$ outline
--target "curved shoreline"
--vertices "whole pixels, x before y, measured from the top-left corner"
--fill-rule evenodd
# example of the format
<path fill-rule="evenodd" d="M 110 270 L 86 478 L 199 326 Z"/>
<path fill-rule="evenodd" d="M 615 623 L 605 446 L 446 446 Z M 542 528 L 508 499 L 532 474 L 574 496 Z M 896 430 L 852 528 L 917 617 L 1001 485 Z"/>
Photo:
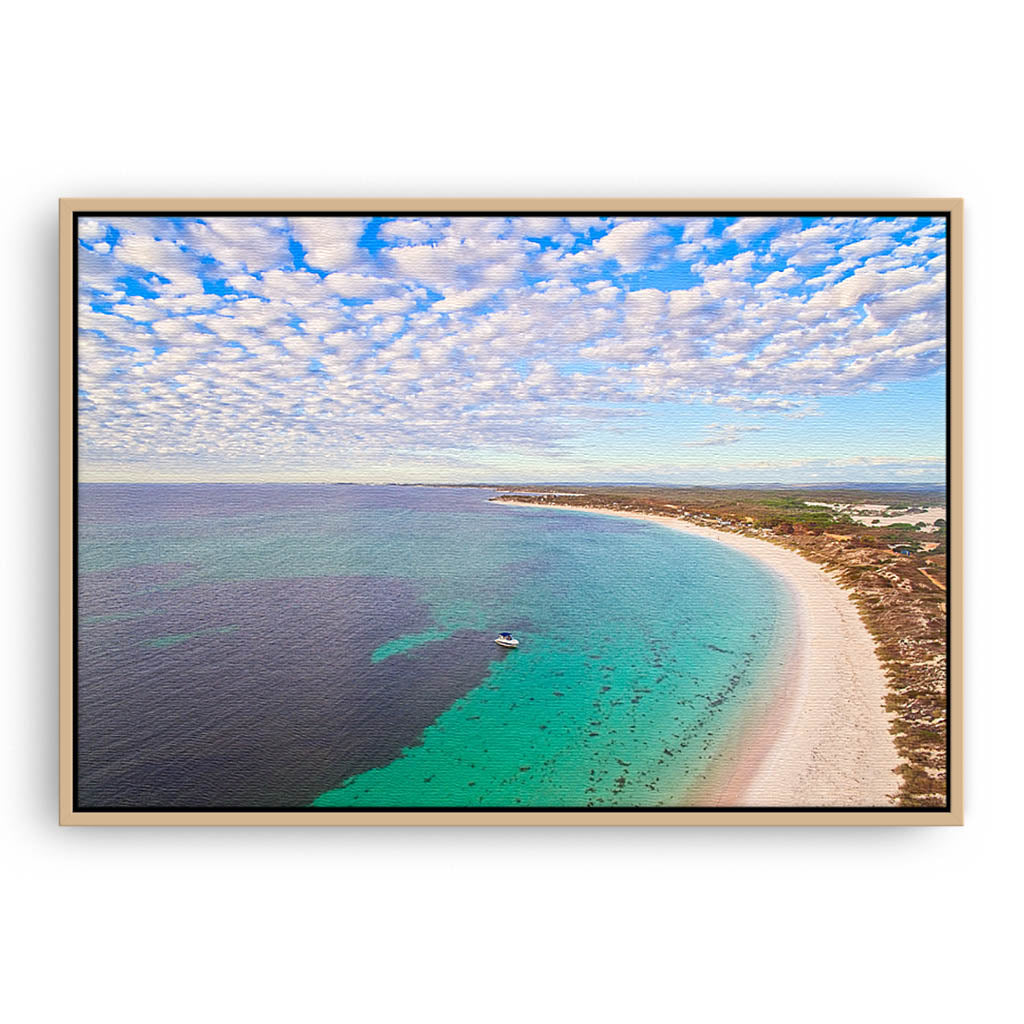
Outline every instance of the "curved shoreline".
<path fill-rule="evenodd" d="M 799 631 L 793 657 L 789 659 L 768 712 L 742 726 L 735 744 L 739 755 L 700 794 L 696 805 L 763 807 L 892 807 L 900 783 L 895 773 L 899 760 L 890 730 L 891 719 L 884 706 L 888 685 L 872 638 L 849 594 L 822 568 L 795 551 L 763 540 L 652 514 L 548 503 L 515 501 L 502 504 L 592 512 L 641 520 L 722 543 L 762 563 L 782 578 L 792 592 Z"/>

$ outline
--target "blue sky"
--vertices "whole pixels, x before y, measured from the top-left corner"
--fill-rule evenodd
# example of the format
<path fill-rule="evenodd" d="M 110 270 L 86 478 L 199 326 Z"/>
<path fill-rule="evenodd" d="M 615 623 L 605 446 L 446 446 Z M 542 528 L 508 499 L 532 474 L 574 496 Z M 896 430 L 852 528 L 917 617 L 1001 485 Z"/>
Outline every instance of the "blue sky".
<path fill-rule="evenodd" d="M 945 224 L 941 219 L 909 217 L 567 217 L 356 218 L 355 217 L 79 218 L 79 440 L 81 477 L 86 480 L 639 481 L 698 483 L 941 480 L 945 473 Z"/>

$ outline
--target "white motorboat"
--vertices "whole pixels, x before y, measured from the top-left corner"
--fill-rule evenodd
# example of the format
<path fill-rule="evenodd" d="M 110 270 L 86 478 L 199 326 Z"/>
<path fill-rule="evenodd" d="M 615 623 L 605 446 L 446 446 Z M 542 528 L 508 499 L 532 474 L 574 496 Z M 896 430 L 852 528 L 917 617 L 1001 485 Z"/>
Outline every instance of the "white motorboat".
<path fill-rule="evenodd" d="M 520 641 L 507 632 L 503 632 L 495 639 L 495 643 L 506 648 L 518 648 Z"/>

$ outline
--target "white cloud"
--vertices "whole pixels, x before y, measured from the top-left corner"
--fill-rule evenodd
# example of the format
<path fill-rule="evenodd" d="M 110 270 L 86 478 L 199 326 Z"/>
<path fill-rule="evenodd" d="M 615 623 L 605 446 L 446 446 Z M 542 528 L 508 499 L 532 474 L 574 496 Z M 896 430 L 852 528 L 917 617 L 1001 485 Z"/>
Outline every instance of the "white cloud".
<path fill-rule="evenodd" d="M 326 275 L 324 283 L 328 290 L 341 297 L 357 299 L 378 298 L 394 293 L 402 288 L 398 283 L 389 278 L 360 274 L 338 272 Z"/>
<path fill-rule="evenodd" d="M 734 444 L 740 441 L 745 434 L 752 432 L 758 432 L 764 429 L 762 425 L 748 424 L 724 424 L 712 423 L 706 427 L 703 436 L 699 439 L 686 442 L 687 446 L 692 447 L 721 446 Z"/>
<path fill-rule="evenodd" d="M 775 216 L 765 217 L 743 217 L 736 220 L 722 231 L 722 236 L 743 246 L 747 245 L 754 239 L 769 234 L 776 234 L 788 229 L 791 230 L 800 223 L 794 220 Z"/>
<path fill-rule="evenodd" d="M 203 256 L 211 256 L 226 271 L 255 273 L 279 266 L 290 261 L 285 221 L 280 218 L 208 217 L 188 224 L 184 237 L 188 245 Z"/>
<path fill-rule="evenodd" d="M 670 241 L 659 222 L 651 220 L 632 220 L 618 225 L 593 243 L 594 250 L 605 258 L 614 259 L 625 273 L 630 273 L 650 264 Z"/>
<path fill-rule="evenodd" d="M 367 222 L 365 218 L 343 217 L 312 217 L 296 216 L 289 221 L 291 233 L 303 248 L 306 263 L 317 270 L 337 271 L 349 269 L 361 261 L 361 252 L 358 247 L 358 243 L 365 230 Z"/>
<path fill-rule="evenodd" d="M 787 290 L 795 287 L 801 283 L 801 277 L 793 267 L 788 267 L 783 270 L 773 272 L 764 280 L 754 286 L 756 290 Z"/>
<path fill-rule="evenodd" d="M 442 312 L 450 312 L 470 309 L 481 304 L 493 295 L 493 290 L 485 287 L 450 293 L 443 299 L 433 304 L 433 309 Z"/>
<path fill-rule="evenodd" d="M 399 240 L 407 242 L 421 243 L 434 238 L 439 237 L 442 220 L 404 218 L 383 223 L 378 230 L 378 237 L 384 240 L 393 241 Z"/>
<path fill-rule="evenodd" d="M 87 242 L 94 242 L 104 238 L 107 231 L 107 226 L 99 221 L 87 219 L 80 219 L 78 222 L 78 238 Z"/>
<path fill-rule="evenodd" d="M 539 250 L 537 243 L 519 238 L 502 237 L 503 221 L 491 221 L 483 224 L 455 224 L 448 228 L 443 239 L 433 244 L 390 247 L 383 252 L 383 258 L 393 265 L 396 276 L 445 294 L 485 285 L 495 289 L 519 283 L 527 266 L 528 255 Z"/>
<path fill-rule="evenodd" d="M 701 242 L 706 239 L 713 226 L 713 218 L 686 218 L 682 235 L 684 241 L 693 242 Z"/>
<path fill-rule="evenodd" d="M 154 275 L 167 279 L 167 284 L 153 283 L 154 290 L 169 295 L 183 295 L 202 292 L 202 283 L 197 274 L 198 260 L 183 244 L 142 234 L 125 233 L 121 235 L 111 254 L 121 263 L 134 270 L 142 270 L 150 281 Z"/>
<path fill-rule="evenodd" d="M 225 460 L 245 457 L 329 459 L 350 450 L 355 436 L 368 459 L 416 442 L 432 451 L 514 443 L 530 451 L 552 451 L 609 416 L 618 425 L 657 403 L 708 402 L 743 416 L 813 417 L 819 400 L 941 371 L 944 357 L 944 239 L 917 230 L 902 243 L 892 222 L 847 218 L 750 234 L 769 262 L 750 249 L 713 264 L 722 234 L 709 219 L 686 219 L 672 228 L 647 217 L 621 220 L 541 218 L 534 224 L 507 218 L 459 218 L 381 226 L 380 234 L 392 242 L 376 254 L 358 244 L 365 225 L 335 218 L 292 218 L 289 222 L 215 219 L 175 226 L 170 221 L 121 219 L 111 224 L 121 235 L 110 253 L 80 249 L 83 406 L 80 436 L 87 452 L 212 453 Z M 699 248 L 695 287 L 631 289 L 622 274 L 662 261 L 679 243 Z M 716 424 L 707 435 L 684 442 L 692 447 L 735 445 L 751 424 Z M 830 254 L 816 281 L 801 282 L 800 261 Z M 128 296 L 119 277 L 153 281 L 153 294 Z M 315 272 L 295 268 L 287 245 L 297 239 Z M 200 274 L 230 283 L 227 296 L 204 292 Z M 551 238 L 543 249 L 531 237 Z"/>

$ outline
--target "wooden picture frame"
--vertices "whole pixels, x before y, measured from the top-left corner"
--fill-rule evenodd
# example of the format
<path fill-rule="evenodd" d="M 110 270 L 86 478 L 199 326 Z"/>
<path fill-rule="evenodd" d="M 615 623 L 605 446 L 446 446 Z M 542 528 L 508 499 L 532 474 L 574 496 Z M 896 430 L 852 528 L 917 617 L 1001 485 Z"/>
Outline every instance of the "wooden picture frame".
<path fill-rule="evenodd" d="M 60 201 L 60 805 L 60 823 L 72 825 L 660 825 L 957 825 L 963 823 L 963 384 L 963 200 L 955 199 L 862 198 L 778 199 L 440 199 L 142 199 L 77 198 Z M 859 806 L 520 807 L 373 809 L 293 807 L 289 809 L 93 807 L 77 799 L 78 609 L 78 371 L 78 224 L 110 218 L 242 216 L 258 218 L 328 216 L 381 217 L 510 217 L 687 218 L 796 217 L 843 218 L 932 217 L 944 220 L 945 243 L 946 523 L 946 613 L 945 802 L 919 805 Z"/>

